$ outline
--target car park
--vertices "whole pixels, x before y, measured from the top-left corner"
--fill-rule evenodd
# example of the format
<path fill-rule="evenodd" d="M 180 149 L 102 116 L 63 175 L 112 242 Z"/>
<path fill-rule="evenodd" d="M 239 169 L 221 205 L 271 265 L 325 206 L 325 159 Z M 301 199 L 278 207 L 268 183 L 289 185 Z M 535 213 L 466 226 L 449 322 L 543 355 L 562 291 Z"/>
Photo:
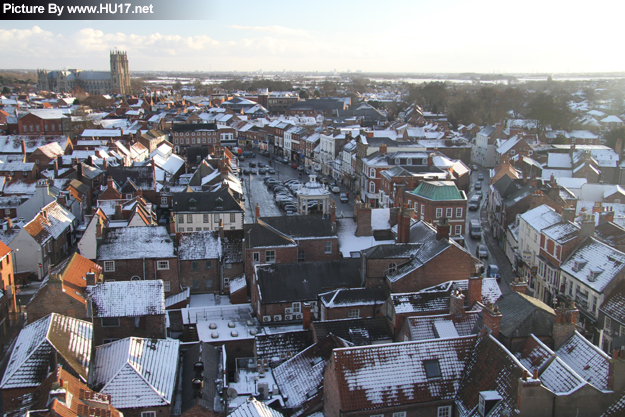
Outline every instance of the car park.
<path fill-rule="evenodd" d="M 341 202 L 346 203 L 348 202 L 348 197 L 346 193 L 340 193 L 340 197 L 339 197 Z"/>
<path fill-rule="evenodd" d="M 484 258 L 488 258 L 488 251 L 486 246 L 482 244 L 478 244 L 476 248 L 476 257 L 480 258 L 478 259 Z"/>
<path fill-rule="evenodd" d="M 499 269 L 497 265 L 493 264 L 489 264 L 486 271 L 486 276 L 490 278 L 496 278 L 498 282 L 499 281 L 501 280 L 501 274 Z"/>

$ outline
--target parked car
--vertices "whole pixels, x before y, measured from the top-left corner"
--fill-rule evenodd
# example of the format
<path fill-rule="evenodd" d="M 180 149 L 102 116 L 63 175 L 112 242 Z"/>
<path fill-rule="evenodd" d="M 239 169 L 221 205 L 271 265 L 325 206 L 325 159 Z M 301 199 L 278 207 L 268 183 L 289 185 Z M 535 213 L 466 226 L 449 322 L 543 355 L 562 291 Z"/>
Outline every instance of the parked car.
<path fill-rule="evenodd" d="M 256 169 L 254 168 L 253 167 L 250 171 L 250 172 L 252 175 L 256 175 L 258 173 Z"/>
<path fill-rule="evenodd" d="M 249 167 L 252 168 L 256 167 L 256 163 L 252 162 L 249 162 Z"/>
<path fill-rule="evenodd" d="M 340 188 L 336 185 L 332 187 L 331 190 L 334 194 L 336 194 L 340 193 Z"/>
<path fill-rule="evenodd" d="M 484 258 L 488 258 L 488 251 L 486 246 L 482 244 L 479 244 L 476 248 L 476 257 L 480 258 L 478 259 Z"/>
<path fill-rule="evenodd" d="M 297 207 L 293 204 L 288 204 L 290 205 L 285 205 L 282 209 L 287 212 L 291 211 L 292 212 L 297 212 Z"/>
<path fill-rule="evenodd" d="M 264 167 L 265 165 L 264 163 L 259 161 L 257 164 L 258 167 Z"/>
<path fill-rule="evenodd" d="M 297 170 L 300 171 L 300 172 L 305 170 L 305 166 L 303 165 L 301 165 L 297 167 Z"/>
<path fill-rule="evenodd" d="M 471 210 L 478 210 L 480 205 L 480 200 L 479 196 L 475 195 L 473 196 L 472 196 L 468 204 L 468 209 Z"/>
<path fill-rule="evenodd" d="M 478 170 L 478 167 L 475 163 L 472 167 L 473 170 L 476 171 Z"/>
<path fill-rule="evenodd" d="M 487 277 L 492 278 L 496 278 L 498 282 L 499 281 L 501 280 L 501 274 L 499 269 L 497 265 L 493 264 L 489 264 L 487 268 L 486 273 Z"/>
<path fill-rule="evenodd" d="M 348 197 L 346 193 L 340 193 L 340 201 L 344 203 L 347 203 L 348 201 Z"/>
<path fill-rule="evenodd" d="M 322 177 L 318 179 L 321 184 L 328 184 L 329 182 L 328 178 L 326 177 Z"/>
<path fill-rule="evenodd" d="M 266 170 L 264 168 L 260 168 L 258 171 L 260 175 L 261 174 L 262 175 L 266 173 Z"/>
<path fill-rule="evenodd" d="M 482 188 L 482 184 L 481 182 L 477 182 L 475 185 L 475 190 L 481 190 Z"/>
<path fill-rule="evenodd" d="M 478 176 L 478 180 L 480 181 L 484 180 L 484 178 L 483 174 L 480 173 Z"/>
<path fill-rule="evenodd" d="M 269 168 L 268 170 L 267 168 L 267 173 L 270 174 L 275 174 L 276 172 L 273 168 Z"/>
<path fill-rule="evenodd" d="M 250 174 L 250 169 L 248 168 L 244 168 L 242 171 L 243 174 L 246 175 Z"/>
<path fill-rule="evenodd" d="M 482 197 L 483 199 L 483 194 L 481 190 L 475 192 L 474 196 L 477 196 L 481 202 Z"/>

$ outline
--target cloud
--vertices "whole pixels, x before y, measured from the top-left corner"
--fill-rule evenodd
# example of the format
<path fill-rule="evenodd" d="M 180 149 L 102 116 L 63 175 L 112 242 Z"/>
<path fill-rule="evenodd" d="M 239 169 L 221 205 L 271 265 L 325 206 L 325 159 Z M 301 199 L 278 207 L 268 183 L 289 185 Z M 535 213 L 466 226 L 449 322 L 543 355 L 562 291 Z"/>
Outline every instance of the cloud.
<path fill-rule="evenodd" d="M 232 29 L 269 33 L 275 35 L 293 36 L 308 37 L 313 36 L 311 32 L 306 30 L 290 28 L 279 26 L 274 25 L 270 26 L 250 26 L 232 25 L 227 26 Z"/>

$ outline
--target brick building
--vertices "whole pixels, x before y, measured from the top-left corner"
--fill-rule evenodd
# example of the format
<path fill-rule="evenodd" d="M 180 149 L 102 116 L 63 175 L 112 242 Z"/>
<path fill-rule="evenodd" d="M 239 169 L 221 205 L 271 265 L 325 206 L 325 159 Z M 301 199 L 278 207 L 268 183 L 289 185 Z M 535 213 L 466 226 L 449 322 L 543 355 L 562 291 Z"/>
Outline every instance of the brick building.
<path fill-rule="evenodd" d="M 220 291 L 220 280 L 222 244 L 218 232 L 210 231 L 199 231 L 201 232 L 183 233 L 179 235 L 178 253 L 180 268 L 181 286 L 189 288 L 192 294 L 205 293 L 212 293 L 216 291 Z"/>
<path fill-rule="evenodd" d="M 467 203 L 467 198 L 465 192 L 458 189 L 456 185 L 451 181 L 429 181 L 420 183 L 414 190 L 404 192 L 404 200 L 410 207 L 414 207 L 414 218 L 435 225 L 439 223 L 443 218 L 447 218 L 450 227 L 449 232 L 449 236 L 461 238 L 465 234 L 465 230 Z"/>
<path fill-rule="evenodd" d="M 179 280 L 178 263 L 178 258 L 175 253 L 174 244 L 165 227 L 159 226 L 149 226 L 112 229 L 104 229 L 101 233 L 101 240 L 98 244 L 96 262 L 103 268 L 104 280 L 126 281 L 131 280 L 162 280 L 164 284 L 164 291 L 166 296 L 176 294 L 181 291 Z"/>
<path fill-rule="evenodd" d="M 320 294 L 319 297 L 320 320 L 334 320 L 364 318 L 370 318 L 383 316 L 382 307 L 385 303 L 387 297 L 384 290 L 379 288 L 355 288 L 351 289 L 340 289 Z"/>
<path fill-rule="evenodd" d="M 57 313 L 79 319 L 86 319 L 86 297 L 85 292 L 87 285 L 94 285 L 101 281 L 102 267 L 77 253 L 51 268 L 49 273 L 41 284 L 40 288 L 31 299 L 26 308 L 28 322 L 31 323 L 52 313 Z"/>

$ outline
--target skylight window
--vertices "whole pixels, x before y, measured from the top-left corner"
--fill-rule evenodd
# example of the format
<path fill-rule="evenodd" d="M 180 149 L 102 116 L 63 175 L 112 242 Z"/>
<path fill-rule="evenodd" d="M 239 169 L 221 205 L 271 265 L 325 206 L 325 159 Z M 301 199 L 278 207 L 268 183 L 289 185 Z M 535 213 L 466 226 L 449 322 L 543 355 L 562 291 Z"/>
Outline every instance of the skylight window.
<path fill-rule="evenodd" d="M 427 377 L 430 378 L 439 378 L 442 376 L 441 374 L 439 362 L 438 360 L 432 360 L 428 361 L 424 361 L 424 365 Z"/>

